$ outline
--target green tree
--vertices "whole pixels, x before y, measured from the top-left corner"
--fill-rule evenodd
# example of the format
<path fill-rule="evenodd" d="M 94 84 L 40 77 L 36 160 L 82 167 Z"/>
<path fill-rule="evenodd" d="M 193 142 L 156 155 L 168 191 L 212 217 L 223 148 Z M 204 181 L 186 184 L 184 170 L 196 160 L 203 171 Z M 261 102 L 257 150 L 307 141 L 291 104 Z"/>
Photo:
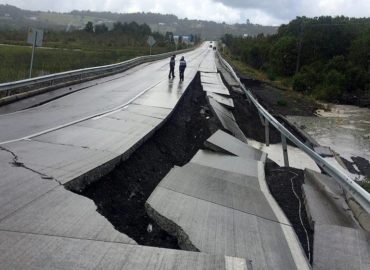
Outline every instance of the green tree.
<path fill-rule="evenodd" d="M 93 33 L 94 31 L 94 26 L 92 22 L 90 20 L 85 26 L 84 30 L 89 33 Z"/>
<path fill-rule="evenodd" d="M 293 89 L 300 92 L 311 93 L 319 84 L 321 80 L 322 80 L 321 75 L 313 66 L 303 66 L 300 71 L 296 74 L 294 75 L 293 80 Z"/>
<path fill-rule="evenodd" d="M 367 33 L 367 35 L 362 35 L 355 40 L 353 42 L 349 50 L 349 57 L 352 62 L 355 63 L 360 66 L 366 71 L 370 71 L 370 33 Z"/>
<path fill-rule="evenodd" d="M 95 33 L 100 34 L 108 32 L 108 27 L 104 24 L 97 24 L 99 25 L 95 25 Z"/>
<path fill-rule="evenodd" d="M 296 65 L 297 57 L 297 39 L 293 37 L 287 36 L 289 37 L 283 37 L 278 40 L 272 48 L 270 54 L 271 65 L 276 72 L 281 75 L 286 76 L 290 76 L 294 74 Z"/>

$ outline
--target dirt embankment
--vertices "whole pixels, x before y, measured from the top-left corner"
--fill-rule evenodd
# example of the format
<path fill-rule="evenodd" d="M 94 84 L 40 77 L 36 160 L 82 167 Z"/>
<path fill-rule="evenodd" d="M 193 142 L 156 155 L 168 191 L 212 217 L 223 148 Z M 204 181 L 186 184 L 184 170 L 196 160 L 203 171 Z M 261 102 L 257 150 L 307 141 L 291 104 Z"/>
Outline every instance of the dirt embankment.
<path fill-rule="evenodd" d="M 256 80 L 242 79 L 242 83 L 249 89 L 251 90 L 253 94 L 257 97 L 262 106 L 269 110 L 272 114 L 276 115 L 280 114 L 286 116 L 286 115 L 309 116 L 314 116 L 317 109 L 321 106 L 313 100 L 304 96 L 304 95 L 288 90 L 282 90 L 268 85 Z"/>

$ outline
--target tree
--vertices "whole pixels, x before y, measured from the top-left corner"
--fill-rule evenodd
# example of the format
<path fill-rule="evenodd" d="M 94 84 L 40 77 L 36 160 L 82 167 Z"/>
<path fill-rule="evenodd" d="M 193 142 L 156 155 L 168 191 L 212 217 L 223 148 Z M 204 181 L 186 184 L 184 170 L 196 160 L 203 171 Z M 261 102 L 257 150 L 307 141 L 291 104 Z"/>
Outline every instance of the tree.
<path fill-rule="evenodd" d="M 173 33 L 172 32 L 168 32 L 168 30 L 165 34 L 165 40 L 171 42 L 173 42 Z"/>
<path fill-rule="evenodd" d="M 370 72 L 370 32 L 365 35 L 365 34 L 353 41 L 352 46 L 351 44 L 349 56 L 351 61 L 364 68 L 364 70 Z"/>
<path fill-rule="evenodd" d="M 99 34 L 108 32 L 108 27 L 104 24 L 97 24 L 99 25 L 95 25 L 95 33 Z"/>
<path fill-rule="evenodd" d="M 271 49 L 270 57 L 272 66 L 275 71 L 279 74 L 285 76 L 292 76 L 295 72 L 297 57 L 297 39 L 293 37 L 287 36 L 289 37 L 283 37 L 279 39 Z"/>
<path fill-rule="evenodd" d="M 94 31 L 94 26 L 92 22 L 90 20 L 85 26 L 84 30 L 89 33 L 93 33 Z"/>

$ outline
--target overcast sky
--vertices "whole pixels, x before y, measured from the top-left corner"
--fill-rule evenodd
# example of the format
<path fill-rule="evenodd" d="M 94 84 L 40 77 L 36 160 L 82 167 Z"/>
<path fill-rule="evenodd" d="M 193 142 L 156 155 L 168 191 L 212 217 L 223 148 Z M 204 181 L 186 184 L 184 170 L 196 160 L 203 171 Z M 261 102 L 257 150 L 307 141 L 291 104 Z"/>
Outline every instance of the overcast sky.
<path fill-rule="evenodd" d="M 310 17 L 324 15 L 343 15 L 353 17 L 370 17 L 370 0 L 184 0 L 180 1 L 172 0 L 65 0 L 61 1 L 45 0 L 0 0 L 0 4 L 10 4 L 25 9 L 49 11 L 60 11 L 65 12 L 73 10 L 87 10 L 100 11 L 125 12 L 156 12 L 161 13 L 174 14 L 181 18 L 212 20 L 220 22 L 224 21 L 228 23 L 245 22 L 247 18 L 253 23 L 257 23 L 265 25 L 277 25 L 288 22 L 296 17 L 305 15 Z"/>

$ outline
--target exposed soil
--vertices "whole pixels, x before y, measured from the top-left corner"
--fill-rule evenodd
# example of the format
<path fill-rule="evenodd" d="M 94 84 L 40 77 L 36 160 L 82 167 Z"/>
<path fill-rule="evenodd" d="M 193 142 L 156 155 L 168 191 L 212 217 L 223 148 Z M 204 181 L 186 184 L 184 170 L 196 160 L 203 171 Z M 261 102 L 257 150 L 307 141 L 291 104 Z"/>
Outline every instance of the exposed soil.
<path fill-rule="evenodd" d="M 261 142 L 265 142 L 265 127 L 263 126 L 255 106 L 249 104 L 245 95 L 229 89 L 230 94 L 234 102 L 235 107 L 233 111 L 234 116 L 240 128 L 246 136 L 247 138 L 251 138 L 257 141 Z M 270 143 L 277 143 L 281 142 L 280 132 L 279 134 L 273 127 L 270 127 Z"/>
<path fill-rule="evenodd" d="M 357 170 L 356 170 L 355 166 L 354 168 L 355 163 L 348 160 L 342 157 L 340 157 L 340 158 L 349 172 L 353 174 L 362 174 Z"/>
<path fill-rule="evenodd" d="M 114 171 L 86 188 L 80 194 L 93 200 L 98 207 L 98 211 L 112 223 L 116 229 L 134 239 L 139 244 L 166 248 L 179 249 L 176 239 L 165 232 L 147 215 L 145 208 L 145 202 L 158 184 L 171 169 L 175 165 L 180 166 L 185 165 L 203 145 L 204 141 L 217 129 L 217 124 L 207 108 L 207 103 L 200 85 L 199 73 L 195 78 L 180 102 L 173 114 L 163 126 L 125 161 L 118 165 Z M 148 233 L 148 227 L 152 226 L 152 231 Z"/>
<path fill-rule="evenodd" d="M 248 138 L 264 143 L 266 143 L 265 134 L 265 128 L 262 124 L 260 117 L 256 108 L 253 104 L 251 105 L 248 100 L 244 94 L 233 90 L 232 87 L 228 87 L 230 94 L 234 101 L 234 105 L 235 107 L 233 111 L 234 116 L 240 128 L 246 136 Z M 261 99 L 259 102 L 284 126 L 293 134 L 302 141 L 311 146 L 313 145 L 308 138 L 302 135 L 297 129 L 284 119 L 284 118 L 280 113 L 273 110 L 271 112 L 271 107 L 264 105 Z M 281 135 L 270 123 L 269 128 L 269 142 L 272 144 L 281 143 Z M 250 89 L 250 86 L 260 85 L 259 81 L 251 80 L 244 80 L 250 84 L 245 86 Z M 287 141 L 288 144 L 294 147 L 297 147 L 288 140 Z M 226 80 L 223 80 L 225 85 L 227 85 Z M 273 88 L 277 91 L 283 91 L 278 89 L 277 89 Z"/>
<path fill-rule="evenodd" d="M 258 99 L 261 104 L 273 114 L 276 115 L 280 114 L 285 115 L 311 116 L 315 116 L 315 111 L 319 108 L 319 104 L 309 99 L 298 93 L 287 90 L 283 90 L 270 86 L 258 81 L 254 80 L 242 79 L 242 81 L 252 92 Z"/>
<path fill-rule="evenodd" d="M 369 161 L 364 158 L 360 157 L 351 157 L 352 160 L 359 170 L 361 175 L 362 175 L 370 179 L 370 165 Z"/>
<path fill-rule="evenodd" d="M 266 163 L 265 171 L 267 184 L 273 196 L 291 223 L 295 231 L 308 258 L 310 257 L 312 264 L 313 250 L 313 230 L 311 230 L 308 219 L 303 202 L 304 202 L 302 191 L 302 186 L 304 182 L 304 175 L 303 170 L 285 167 L 280 167 L 272 161 Z M 301 215 L 304 227 L 302 225 L 299 215 L 299 202 L 294 193 L 293 189 L 301 201 Z M 309 241 L 309 246 L 305 230 L 307 230 Z M 293 181 L 293 188 L 292 188 L 292 183 Z"/>

